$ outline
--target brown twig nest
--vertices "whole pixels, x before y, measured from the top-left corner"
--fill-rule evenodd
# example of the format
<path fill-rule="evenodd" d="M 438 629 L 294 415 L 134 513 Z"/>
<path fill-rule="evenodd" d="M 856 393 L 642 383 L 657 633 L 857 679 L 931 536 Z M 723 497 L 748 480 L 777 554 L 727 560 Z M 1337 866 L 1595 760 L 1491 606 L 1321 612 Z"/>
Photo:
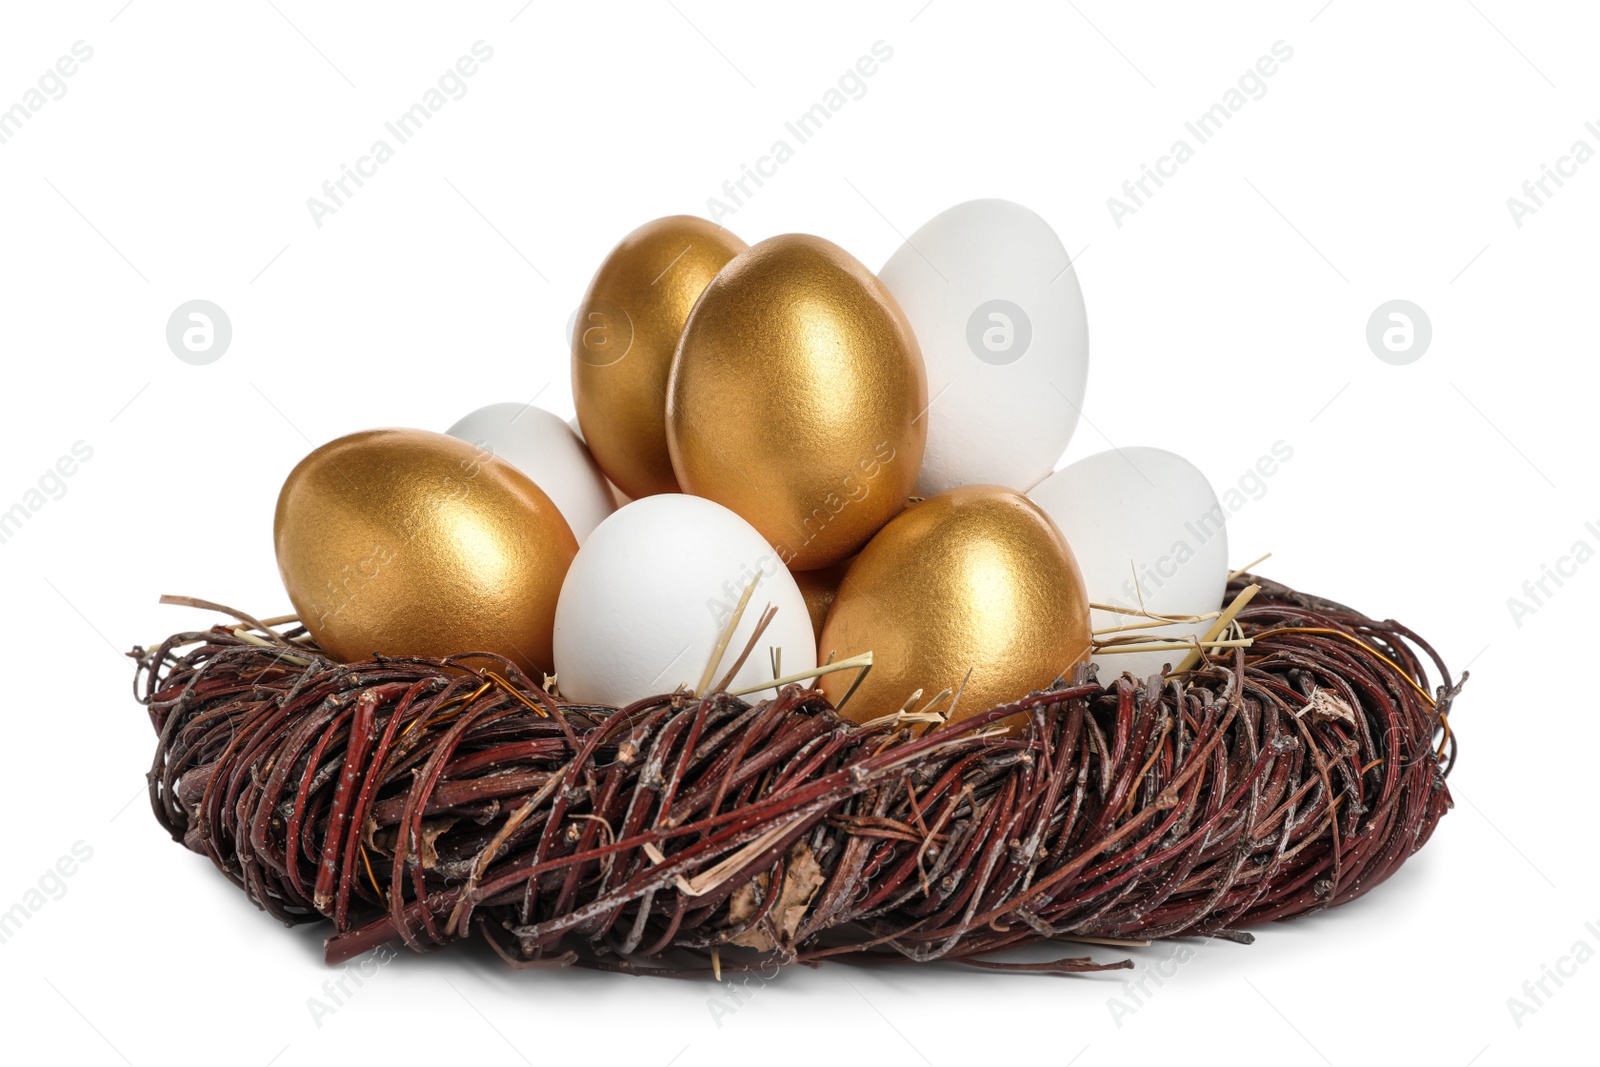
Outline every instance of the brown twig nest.
<path fill-rule="evenodd" d="M 1127 965 L 1074 957 L 1039 963 L 993 960 L 995 952 L 1043 942 L 1209 935 L 1249 940 L 1242 928 L 1336 906 L 1372 890 L 1423 845 L 1452 801 L 1444 780 L 1455 755 L 1446 713 L 1459 688 L 1429 646 L 1409 630 L 1259 579 L 1263 590 L 1236 619 L 1251 643 L 1162 682 L 1097 684 L 1086 672 L 1016 702 L 921 734 L 890 719 L 863 727 L 840 719 L 816 691 L 794 684 L 758 705 L 725 695 L 668 694 L 618 709 L 573 703 L 484 658 L 331 663 L 306 642 L 254 622 L 173 636 L 156 650 L 137 649 L 142 695 L 159 738 L 148 786 L 155 814 L 176 840 L 205 855 L 262 908 L 288 923 L 332 921 L 326 957 L 337 963 L 391 941 L 423 950 L 478 934 L 515 965 L 576 964 L 633 973 L 684 974 L 843 957 L 935 961 L 1059 973 Z M 1027 729 L 1004 734 L 994 724 L 1022 712 Z"/>

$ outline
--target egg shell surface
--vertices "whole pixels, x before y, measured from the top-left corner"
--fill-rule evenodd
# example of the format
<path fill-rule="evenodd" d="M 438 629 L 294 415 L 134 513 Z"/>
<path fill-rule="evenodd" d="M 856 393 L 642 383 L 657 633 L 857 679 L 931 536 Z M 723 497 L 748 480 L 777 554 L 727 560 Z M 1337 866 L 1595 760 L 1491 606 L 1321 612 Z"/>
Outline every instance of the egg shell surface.
<path fill-rule="evenodd" d="M 1053 519 L 1066 538 L 1079 565 L 1092 603 L 1167 615 L 1202 615 L 1220 610 L 1229 571 L 1225 513 L 1205 475 L 1185 458 L 1161 449 L 1135 446 L 1105 451 L 1077 461 L 1050 476 L 1028 495 Z M 1101 681 L 1108 684 L 1124 671 L 1141 680 L 1186 656 L 1180 650 L 1095 655 Z M 1208 630 L 1210 622 L 1172 624 L 1129 632 L 1145 643 L 1184 640 Z M 1093 628 L 1103 637 L 1106 628 L 1149 622 L 1148 618 L 1097 610 L 1092 611 Z"/>
<path fill-rule="evenodd" d="M 616 507 L 609 482 L 578 435 L 558 415 L 523 403 L 505 402 L 485 406 L 463 417 L 448 429 L 448 435 L 468 442 L 507 461 L 532 479 L 555 503 L 580 543 Z"/>
<path fill-rule="evenodd" d="M 766 604 L 779 609 L 764 634 L 728 687 L 733 690 L 773 678 L 771 649 L 781 650 L 780 668 L 785 675 L 816 667 L 816 642 L 804 596 L 776 553 L 754 528 L 730 510 L 712 501 L 683 494 L 659 494 L 628 503 L 600 524 L 580 549 L 563 585 L 555 614 L 554 656 L 561 693 L 572 700 L 619 706 L 678 688 L 696 688 L 720 636 L 747 585 L 759 573 L 760 580 L 712 681 L 720 680 L 745 646 Z M 766 689 L 747 698 L 755 701 L 774 695 Z"/>
<path fill-rule="evenodd" d="M 928 376 L 928 436 L 916 492 L 928 497 L 962 485 L 992 483 L 1025 492 L 1051 473 L 1077 426 L 1087 383 L 1089 340 L 1083 296 L 1067 249 L 1045 219 L 1026 207 L 1003 200 L 982 199 L 954 206 L 923 225 L 889 259 L 878 276 L 901 306 L 920 345 Z"/>

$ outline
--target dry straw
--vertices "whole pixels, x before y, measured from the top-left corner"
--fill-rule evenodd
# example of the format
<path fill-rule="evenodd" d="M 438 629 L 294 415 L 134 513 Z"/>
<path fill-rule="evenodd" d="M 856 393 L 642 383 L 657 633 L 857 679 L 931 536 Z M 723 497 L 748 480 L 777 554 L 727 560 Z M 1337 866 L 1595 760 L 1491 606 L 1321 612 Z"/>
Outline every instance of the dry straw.
<path fill-rule="evenodd" d="M 1245 927 L 1329 908 L 1371 891 L 1423 845 L 1451 802 L 1445 779 L 1455 754 L 1446 714 L 1459 688 L 1431 649 L 1408 629 L 1242 574 L 1230 585 L 1230 602 L 1171 678 L 1140 685 L 1123 678 L 1104 688 L 1083 672 L 1006 706 L 944 724 L 950 692 L 887 709 L 864 727 L 841 720 L 803 678 L 755 705 L 726 690 L 669 693 L 619 709 L 572 703 L 492 657 L 332 664 L 286 619 L 248 619 L 138 649 L 139 691 L 159 738 L 148 784 L 157 819 L 283 922 L 328 922 L 327 959 L 338 963 L 390 941 L 423 950 L 478 935 L 514 965 L 575 964 L 626 972 L 683 975 L 833 959 L 931 961 L 1058 974 L 1125 966 L 1127 962 L 1014 950 L 1060 942 L 1114 948 L 1178 935 L 1249 939 Z M 1000 723 L 1019 714 L 1027 728 L 1007 732 Z"/>

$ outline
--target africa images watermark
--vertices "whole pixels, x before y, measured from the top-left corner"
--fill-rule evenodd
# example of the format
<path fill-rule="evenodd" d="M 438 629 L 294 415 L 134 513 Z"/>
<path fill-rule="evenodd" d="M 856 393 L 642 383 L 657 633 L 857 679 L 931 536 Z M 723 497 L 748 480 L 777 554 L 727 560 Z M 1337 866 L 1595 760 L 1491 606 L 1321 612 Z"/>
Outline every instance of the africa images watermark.
<path fill-rule="evenodd" d="M 24 91 L 18 102 L 0 111 L 0 146 L 15 138 L 27 122 L 50 102 L 62 99 L 68 92 L 67 80 L 77 74 L 81 65 L 94 57 L 94 49 L 82 40 L 72 43 L 69 55 L 63 55 L 37 79 L 36 85 Z"/>
<path fill-rule="evenodd" d="M 1381 361 L 1394 366 L 1403 366 L 1418 361 L 1430 347 L 1433 332 L 1431 320 L 1426 311 L 1414 302 L 1402 299 L 1393 299 L 1379 305 L 1370 315 L 1366 327 L 1366 337 L 1369 348 Z"/>
<path fill-rule="evenodd" d="M 390 945 L 382 945 L 363 956 L 344 965 L 335 977 L 325 980 L 321 988 L 321 996 L 314 995 L 307 998 L 306 1007 L 315 1026 L 320 1030 L 325 1024 L 326 1019 L 348 1005 L 355 994 L 366 982 L 378 974 L 380 969 L 398 957 L 398 951 Z"/>
<path fill-rule="evenodd" d="M 725 978 L 718 986 L 719 996 L 708 996 L 705 1001 L 706 1010 L 717 1029 L 724 1027 L 724 1020 L 736 1014 L 753 999 L 755 995 L 777 976 L 781 966 L 775 961 L 771 961 L 771 973 L 767 972 L 768 960 L 763 960 L 755 969 Z"/>
<path fill-rule="evenodd" d="M 796 546 L 792 538 L 773 544 L 785 567 L 819 536 L 830 523 L 851 504 L 858 504 L 869 496 L 875 481 L 898 456 L 897 450 L 888 440 L 875 444 L 872 454 L 861 457 L 854 471 L 843 476 L 832 488 L 826 491 L 802 520 L 799 532 L 805 536 Z"/>
<path fill-rule="evenodd" d="M 715 223 L 734 214 L 754 196 L 755 191 L 776 175 L 780 167 L 795 157 L 797 147 L 811 141 L 851 100 L 860 100 L 868 91 L 867 79 L 872 78 L 894 55 L 894 49 L 882 39 L 871 44 L 869 53 L 861 56 L 839 76 L 834 86 L 825 91 L 821 99 L 794 119 L 784 123 L 784 134 L 773 141 L 766 153 L 758 157 L 754 164 L 741 164 L 741 174 L 724 182 L 719 194 L 706 198 L 706 215 Z"/>
<path fill-rule="evenodd" d="M 1522 628 L 1527 617 L 1535 614 L 1546 605 L 1567 582 L 1578 576 L 1579 568 L 1596 558 L 1597 552 L 1595 545 L 1600 543 L 1600 522 L 1590 521 L 1584 527 L 1585 536 L 1574 540 L 1567 553 L 1556 558 L 1554 564 L 1542 563 L 1539 576 L 1523 581 L 1520 597 L 1515 595 L 1507 598 L 1506 606 L 1517 629 Z"/>
<path fill-rule="evenodd" d="M 1183 533 L 1163 556 L 1142 563 L 1137 574 L 1137 586 L 1132 573 L 1121 588 L 1126 602 L 1118 606 L 1132 608 L 1151 596 L 1176 576 L 1181 568 L 1197 555 L 1198 549 L 1223 532 L 1227 518 L 1239 512 L 1249 503 L 1262 499 L 1268 493 L 1268 483 L 1294 455 L 1294 447 L 1279 439 L 1231 484 L 1221 494 L 1216 504 L 1203 514 L 1192 517 L 1184 522 Z"/>
<path fill-rule="evenodd" d="M 69 490 L 68 481 L 80 471 L 82 465 L 93 458 L 94 450 L 87 442 L 80 440 L 73 443 L 68 453 L 61 456 L 41 474 L 34 485 L 28 488 L 17 502 L 0 512 L 0 545 L 9 544 L 27 523 L 50 502 L 62 499 Z"/>
<path fill-rule="evenodd" d="M 0 915 L 0 944 L 6 944 L 15 937 L 33 917 L 50 903 L 62 899 L 68 892 L 68 880 L 77 874 L 82 865 L 93 857 L 93 848 L 81 839 L 72 844 L 68 853 L 62 855 L 36 879 L 35 884 L 29 887 L 18 901 Z"/>
<path fill-rule="evenodd" d="M 197 299 L 180 304 L 172 313 L 165 328 L 169 349 L 183 362 L 195 366 L 204 366 L 217 361 L 226 353 L 232 341 L 232 323 L 226 312 L 212 301 Z"/>
<path fill-rule="evenodd" d="M 1577 138 L 1566 153 L 1557 158 L 1554 165 L 1543 162 L 1539 176 L 1523 181 L 1520 191 L 1522 195 L 1507 197 L 1506 205 L 1514 226 L 1519 229 L 1565 186 L 1565 180 L 1577 176 L 1579 167 L 1596 158 L 1596 148 L 1583 138 Z M 1600 142 L 1600 124 L 1591 120 L 1583 126 L 1586 133 Z"/>
<path fill-rule="evenodd" d="M 388 136 L 376 139 L 365 154 L 358 156 L 353 166 L 341 163 L 339 175 L 322 183 L 322 197 L 314 196 L 307 198 L 306 205 L 315 228 L 321 229 L 327 216 L 335 214 L 348 203 L 367 180 L 376 177 L 380 167 L 394 159 L 398 148 L 413 139 L 449 101 L 462 99 L 468 92 L 467 80 L 479 73 L 480 65 L 493 59 L 494 51 L 483 39 L 471 44 L 470 55 L 462 55 L 422 95 L 420 100 L 383 125 Z"/>
<path fill-rule="evenodd" d="M 1118 1029 L 1123 1028 L 1125 1019 L 1147 1006 L 1167 983 L 1176 978 L 1183 967 L 1194 959 L 1206 942 L 1199 946 L 1183 941 L 1172 942 L 1170 950 L 1152 962 L 1141 961 L 1121 983 L 1121 994 L 1108 997 L 1106 1003 L 1108 1013 Z"/>
<path fill-rule="evenodd" d="M 1506 1007 L 1517 1029 L 1522 1029 L 1527 1018 L 1536 1014 L 1549 1003 L 1568 981 L 1578 977 L 1579 969 L 1596 958 L 1596 949 L 1590 939 L 1600 944 L 1600 925 L 1591 920 L 1584 925 L 1585 936 L 1575 941 L 1567 952 L 1555 960 L 1554 964 L 1542 963 L 1538 977 L 1527 980 L 1521 985 L 1520 996 L 1514 995 L 1507 998 Z"/>
<path fill-rule="evenodd" d="M 1154 164 L 1141 164 L 1140 176 L 1124 181 L 1121 196 L 1108 197 L 1106 204 L 1112 220 L 1118 229 L 1122 228 L 1125 219 L 1144 207 L 1166 181 L 1178 175 L 1179 167 L 1193 159 L 1199 146 L 1203 145 L 1220 133 L 1224 126 L 1252 100 L 1259 100 L 1267 94 L 1268 82 L 1294 55 L 1294 49 L 1281 39 L 1270 45 L 1269 54 L 1260 56 L 1216 102 L 1192 120 L 1184 123 L 1184 130 L 1190 136 L 1176 139 L 1165 154 L 1158 157 Z"/>

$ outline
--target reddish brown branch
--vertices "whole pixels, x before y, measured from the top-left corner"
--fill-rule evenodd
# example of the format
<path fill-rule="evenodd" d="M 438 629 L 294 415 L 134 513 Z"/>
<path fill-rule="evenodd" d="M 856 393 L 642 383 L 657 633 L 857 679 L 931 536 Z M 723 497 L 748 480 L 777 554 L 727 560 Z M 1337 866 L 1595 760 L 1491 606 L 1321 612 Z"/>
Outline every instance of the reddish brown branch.
<path fill-rule="evenodd" d="M 713 948 L 732 971 L 763 962 L 942 960 L 1034 973 L 1070 974 L 1117 965 L 1076 958 L 1031 964 L 992 959 L 993 953 L 1064 937 L 1241 936 L 1238 928 L 1343 904 L 1385 880 L 1425 841 L 1451 802 L 1444 778 L 1456 755 L 1446 716 L 1458 689 L 1431 648 L 1409 630 L 1256 578 L 1265 588 L 1238 618 L 1254 645 L 1187 677 L 1139 687 L 1123 679 L 1104 689 L 1083 677 L 924 735 L 841 721 L 818 693 L 792 685 L 765 703 L 667 695 L 615 710 L 565 703 L 504 666 L 488 681 L 462 661 L 383 660 L 340 666 L 298 647 L 293 655 L 238 638 L 227 627 L 175 636 L 158 649 L 134 651 L 158 746 L 148 781 L 157 820 L 284 922 L 332 921 L 327 957 L 336 963 L 393 940 L 421 950 L 480 933 L 507 961 L 677 975 L 709 971 Z M 1022 736 L 993 736 L 986 729 L 1015 714 L 1029 720 Z"/>

